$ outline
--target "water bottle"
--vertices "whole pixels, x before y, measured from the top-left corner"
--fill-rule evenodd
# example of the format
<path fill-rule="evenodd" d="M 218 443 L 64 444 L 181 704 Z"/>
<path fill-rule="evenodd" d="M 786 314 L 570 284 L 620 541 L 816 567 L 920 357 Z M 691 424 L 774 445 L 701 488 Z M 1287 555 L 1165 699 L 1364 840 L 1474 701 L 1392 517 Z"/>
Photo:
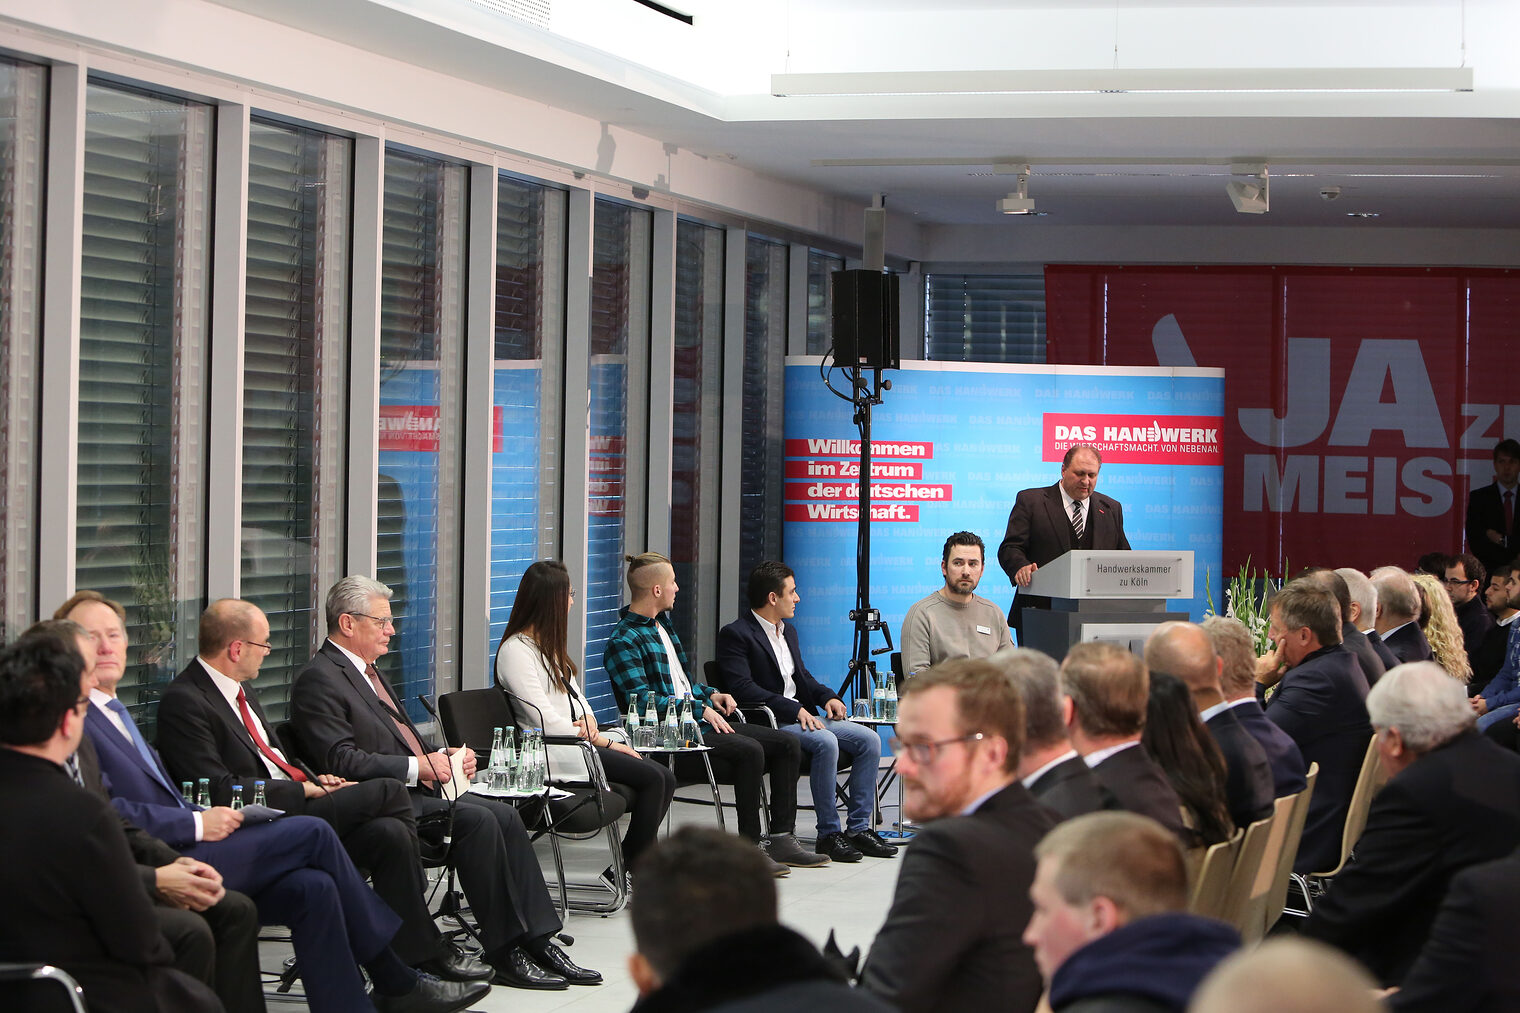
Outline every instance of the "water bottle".
<path fill-rule="evenodd" d="M 267 806 L 265 787 L 266 782 L 262 780 L 255 780 L 255 792 L 253 804 L 257 806 Z"/>
<path fill-rule="evenodd" d="M 873 675 L 873 716 L 877 721 L 886 720 L 886 690 L 882 681 L 878 680 Z"/>
<path fill-rule="evenodd" d="M 888 676 L 886 681 L 887 685 L 885 700 L 885 721 L 896 722 L 897 718 L 898 690 L 895 676 Z"/>
<path fill-rule="evenodd" d="M 625 728 L 629 745 L 636 745 L 638 740 L 637 732 L 640 725 L 639 714 L 637 708 L 637 696 L 630 698 L 625 723 Z"/>
<path fill-rule="evenodd" d="M 243 787 L 241 784 L 233 784 L 232 789 L 231 808 L 235 810 L 240 810 L 244 808 Z"/>
<path fill-rule="evenodd" d="M 657 730 L 659 727 L 659 718 L 658 711 L 655 704 L 653 691 L 647 693 L 645 711 L 643 719 L 643 724 L 649 728 Z"/>
<path fill-rule="evenodd" d="M 190 802 L 194 797 L 194 781 L 182 781 L 180 786 L 182 798 Z"/>
<path fill-rule="evenodd" d="M 209 778 L 200 778 L 197 783 L 197 788 L 195 800 L 196 805 L 203 809 L 211 808 L 210 785 Z"/>
<path fill-rule="evenodd" d="M 693 747 L 699 744 L 700 732 L 694 716 L 694 704 L 692 696 L 689 692 L 683 699 L 680 717 L 680 744 L 686 747 Z"/>
<path fill-rule="evenodd" d="M 518 765 L 518 757 L 515 741 L 515 729 L 509 726 L 502 729 L 501 758 L 501 767 L 492 771 L 492 785 L 502 790 L 510 790 L 514 783 L 516 769 Z"/>
<path fill-rule="evenodd" d="M 681 733 L 677 701 L 672 697 L 668 699 L 663 740 L 662 744 L 667 748 L 678 748 L 682 745 L 680 739 Z"/>
<path fill-rule="evenodd" d="M 487 769 L 487 783 L 493 789 L 497 789 L 503 767 L 503 727 L 495 726 L 493 732 L 493 739 Z"/>

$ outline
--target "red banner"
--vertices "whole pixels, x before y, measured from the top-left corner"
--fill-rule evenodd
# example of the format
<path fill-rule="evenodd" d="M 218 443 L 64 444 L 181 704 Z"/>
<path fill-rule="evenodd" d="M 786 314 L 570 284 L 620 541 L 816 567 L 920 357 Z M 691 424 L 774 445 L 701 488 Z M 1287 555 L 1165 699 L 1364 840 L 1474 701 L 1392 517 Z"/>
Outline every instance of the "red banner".
<path fill-rule="evenodd" d="M 1369 568 L 1391 562 L 1411 568 L 1420 554 L 1461 548 L 1468 489 L 1492 482 L 1491 449 L 1500 438 L 1520 436 L 1520 396 L 1515 385 L 1516 346 L 1520 328 L 1520 273 L 1502 270 L 1242 267 L 1238 268 L 1054 266 L 1046 269 L 1047 353 L 1049 363 L 1223 367 L 1226 371 L 1226 415 L 1222 429 L 1225 475 L 1225 570 L 1232 571 L 1249 558 L 1276 571 L 1313 564 Z M 1047 419 L 1047 456 L 1053 436 Z"/>

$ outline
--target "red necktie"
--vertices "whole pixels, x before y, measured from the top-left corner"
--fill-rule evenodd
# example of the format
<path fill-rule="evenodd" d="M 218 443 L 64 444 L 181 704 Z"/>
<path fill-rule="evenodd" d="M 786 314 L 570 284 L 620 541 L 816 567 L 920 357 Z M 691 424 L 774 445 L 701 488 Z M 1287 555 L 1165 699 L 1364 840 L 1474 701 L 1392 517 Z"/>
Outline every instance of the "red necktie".
<path fill-rule="evenodd" d="M 399 709 L 387 686 L 374 665 L 370 664 L 366 669 L 366 674 L 381 702 L 389 712 L 396 727 L 403 740 L 419 761 L 419 770 L 430 770 L 430 761 L 428 753 L 411 727 L 399 717 Z"/>
<path fill-rule="evenodd" d="M 240 713 L 244 724 L 260 752 L 292 781 L 303 782 L 308 779 L 300 769 L 293 766 L 281 758 L 265 741 L 259 731 L 247 702 L 243 688 L 239 686 L 237 698 Z"/>

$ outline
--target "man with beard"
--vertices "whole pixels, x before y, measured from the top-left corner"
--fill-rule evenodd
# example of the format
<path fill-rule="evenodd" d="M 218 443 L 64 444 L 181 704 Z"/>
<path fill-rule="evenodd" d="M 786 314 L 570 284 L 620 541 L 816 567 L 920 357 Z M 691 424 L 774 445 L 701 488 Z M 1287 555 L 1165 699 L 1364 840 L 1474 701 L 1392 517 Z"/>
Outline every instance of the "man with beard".
<path fill-rule="evenodd" d="M 940 1009 L 992 1009 L 1026 1013 L 1034 1009 L 1042 991 L 1032 951 L 1020 938 L 1032 910 L 1028 892 L 1034 873 L 1034 845 L 1056 821 L 1055 813 L 1038 804 L 1018 780 L 1025 714 L 1019 688 L 990 660 L 957 659 L 928 669 L 904 683 L 899 712 L 899 774 L 903 777 L 905 817 L 925 824 L 907 850 L 890 910 L 865 962 L 860 984 L 907 1013 Z"/>
<path fill-rule="evenodd" d="M 909 608 L 903 623 L 900 640 L 904 674 L 911 675 L 943 661 L 961 657 L 982 658 L 1013 645 L 1001 608 L 991 601 L 975 594 L 983 572 L 986 551 L 982 539 L 971 531 L 959 531 L 948 537 L 943 548 L 941 569 L 944 585 Z"/>

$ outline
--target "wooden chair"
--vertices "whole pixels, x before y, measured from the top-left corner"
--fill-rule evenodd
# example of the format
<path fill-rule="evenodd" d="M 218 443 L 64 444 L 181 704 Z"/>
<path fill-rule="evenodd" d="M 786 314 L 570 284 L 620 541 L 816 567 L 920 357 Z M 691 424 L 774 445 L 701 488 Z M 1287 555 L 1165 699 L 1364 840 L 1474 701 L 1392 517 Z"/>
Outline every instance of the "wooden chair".
<path fill-rule="evenodd" d="M 1303 900 L 1303 909 L 1285 907 L 1285 913 L 1306 917 L 1312 912 L 1314 900 L 1324 893 L 1330 880 L 1344 868 L 1365 826 L 1373 795 L 1386 779 L 1376 747 L 1376 733 L 1369 743 L 1348 810 L 1344 826 L 1340 860 L 1333 869 L 1308 875 L 1292 873 L 1290 878 Z"/>
<path fill-rule="evenodd" d="M 1253 899 L 1257 895 L 1263 862 L 1273 835 L 1274 814 L 1250 824 L 1246 829 L 1217 917 L 1239 928 L 1243 925 Z M 1268 883 L 1260 883 L 1259 892 L 1265 894 Z"/>
<path fill-rule="evenodd" d="M 1264 908 L 1262 935 L 1268 934 L 1284 912 L 1291 881 L 1292 869 L 1301 839 L 1319 770 L 1319 763 L 1315 762 L 1310 765 L 1306 778 L 1306 787 L 1291 797 L 1293 804 L 1275 877 Z"/>
<path fill-rule="evenodd" d="M 1237 829 L 1231 838 L 1208 847 L 1195 849 L 1193 853 L 1198 855 L 1193 873 L 1188 909 L 1192 913 L 1208 917 L 1220 917 L 1227 891 L 1244 836 L 1244 831 Z"/>

